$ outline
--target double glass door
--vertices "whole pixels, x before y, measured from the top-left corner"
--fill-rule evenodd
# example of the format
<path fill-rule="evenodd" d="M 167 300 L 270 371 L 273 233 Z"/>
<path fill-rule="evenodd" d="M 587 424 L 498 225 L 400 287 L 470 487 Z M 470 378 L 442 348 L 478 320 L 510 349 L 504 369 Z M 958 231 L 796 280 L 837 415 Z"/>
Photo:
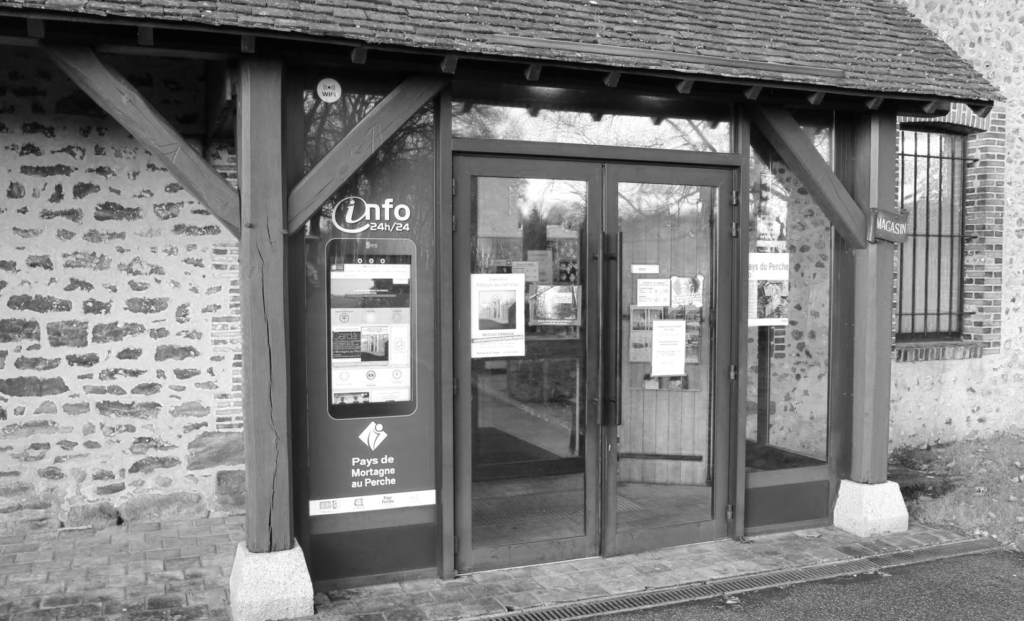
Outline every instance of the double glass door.
<path fill-rule="evenodd" d="M 730 265 L 729 231 L 719 223 L 722 197 L 730 196 L 732 174 L 727 170 L 496 157 L 455 157 L 455 374 L 459 389 L 455 399 L 457 569 L 462 572 L 629 552 L 711 539 L 725 534 L 729 395 L 728 366 L 732 344 L 730 326 L 731 290 L 718 276 Z"/>

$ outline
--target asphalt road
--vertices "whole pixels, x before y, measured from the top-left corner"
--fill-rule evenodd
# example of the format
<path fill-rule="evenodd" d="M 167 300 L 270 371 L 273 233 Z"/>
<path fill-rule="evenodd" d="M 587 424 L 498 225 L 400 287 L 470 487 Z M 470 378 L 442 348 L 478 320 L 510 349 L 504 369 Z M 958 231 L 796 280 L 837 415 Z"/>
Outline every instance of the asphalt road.
<path fill-rule="evenodd" d="M 738 603 L 726 604 L 721 598 L 712 600 L 602 617 L 609 621 L 831 621 L 872 621 L 877 620 L 920 621 L 1024 621 L 1024 554 L 1002 551 L 954 558 L 896 568 L 887 571 L 889 576 L 871 574 L 738 594 Z"/>

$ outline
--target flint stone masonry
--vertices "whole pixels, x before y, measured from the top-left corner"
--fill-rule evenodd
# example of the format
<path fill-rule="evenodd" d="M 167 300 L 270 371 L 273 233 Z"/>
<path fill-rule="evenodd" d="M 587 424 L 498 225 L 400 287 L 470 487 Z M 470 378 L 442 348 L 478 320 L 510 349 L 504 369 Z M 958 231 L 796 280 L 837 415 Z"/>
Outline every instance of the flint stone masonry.
<path fill-rule="evenodd" d="M 927 444 L 974 436 L 985 436 L 1001 430 L 1024 430 L 1019 408 L 1024 395 L 1024 299 L 1020 292 L 1024 276 L 1024 65 L 1024 4 L 994 0 L 965 3 L 954 0 L 901 0 L 911 11 L 1000 90 L 1007 100 L 996 104 L 992 112 L 989 131 L 971 139 L 977 146 L 968 156 L 981 158 L 969 171 L 966 232 L 979 238 L 965 247 L 965 293 L 966 329 L 970 345 L 984 348 L 980 357 L 974 348 L 961 347 L 954 350 L 924 349 L 924 355 L 897 347 L 892 368 L 890 442 L 891 446 Z"/>
<path fill-rule="evenodd" d="M 237 483 L 242 462 L 238 258 L 236 242 L 128 132 L 89 100 L 42 53 L 29 48 L 0 47 L 0 66 L 19 69 L 0 72 L 0 269 L 0 501 L 0 533 L 127 522 L 183 519 L 238 513 L 244 509 L 244 477 Z M 206 131 L 204 65 L 198 61 L 107 57 L 195 148 Z M 230 145 L 211 144 L 205 155 L 218 171 L 234 181 L 234 154 Z"/>

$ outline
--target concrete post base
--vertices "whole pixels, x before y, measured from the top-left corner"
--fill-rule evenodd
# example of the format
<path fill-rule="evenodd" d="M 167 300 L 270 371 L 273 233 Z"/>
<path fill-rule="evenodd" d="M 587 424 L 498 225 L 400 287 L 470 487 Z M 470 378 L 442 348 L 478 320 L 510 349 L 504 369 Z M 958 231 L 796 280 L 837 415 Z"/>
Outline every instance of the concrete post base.
<path fill-rule="evenodd" d="M 264 553 L 250 553 L 243 542 L 238 544 L 229 583 L 230 590 L 229 597 L 233 621 L 265 621 L 296 618 L 314 615 L 313 601 L 314 595 L 311 578 L 307 569 L 302 550 L 296 541 L 292 550 Z"/>
<path fill-rule="evenodd" d="M 834 525 L 847 532 L 862 537 L 908 531 L 909 526 L 908 512 L 897 483 L 890 481 L 879 484 L 863 484 L 848 480 L 841 480 L 834 512 Z"/>

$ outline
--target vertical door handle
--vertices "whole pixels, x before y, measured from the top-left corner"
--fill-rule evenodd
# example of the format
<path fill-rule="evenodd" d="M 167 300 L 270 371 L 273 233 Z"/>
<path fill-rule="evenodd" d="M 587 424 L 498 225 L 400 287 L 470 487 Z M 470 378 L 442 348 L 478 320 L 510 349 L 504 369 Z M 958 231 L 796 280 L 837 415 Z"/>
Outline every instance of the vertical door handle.
<path fill-rule="evenodd" d="M 604 246 L 606 294 L 605 315 L 610 327 L 609 338 L 611 342 L 607 350 L 611 359 L 605 363 L 607 372 L 607 379 L 604 384 L 604 421 L 607 426 L 619 426 L 623 423 L 619 404 L 621 376 L 619 367 L 621 351 L 621 319 L 619 311 L 619 297 L 621 293 L 621 268 L 618 261 L 622 247 L 622 236 L 620 232 L 614 239 L 611 233 L 603 233 Z"/>

